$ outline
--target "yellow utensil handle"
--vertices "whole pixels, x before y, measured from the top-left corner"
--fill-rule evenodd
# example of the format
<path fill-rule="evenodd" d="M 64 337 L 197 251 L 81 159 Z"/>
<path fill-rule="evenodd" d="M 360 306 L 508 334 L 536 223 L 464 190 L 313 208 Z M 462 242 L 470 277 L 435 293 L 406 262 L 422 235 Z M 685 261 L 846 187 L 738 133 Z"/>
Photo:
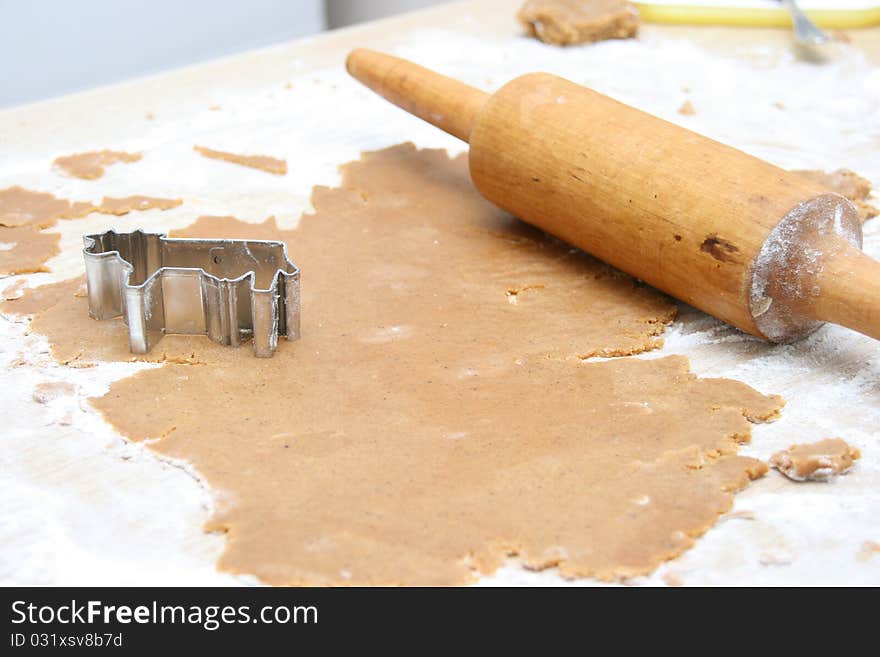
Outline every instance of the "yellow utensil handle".
<path fill-rule="evenodd" d="M 791 16 L 784 7 L 757 8 L 753 7 L 689 5 L 685 2 L 678 4 L 657 4 L 635 1 L 643 21 L 656 23 L 703 25 L 723 25 L 777 27 L 789 27 L 792 23 Z M 818 26 L 835 29 L 859 28 L 880 25 L 880 7 L 848 9 L 818 9 L 804 10 Z"/>

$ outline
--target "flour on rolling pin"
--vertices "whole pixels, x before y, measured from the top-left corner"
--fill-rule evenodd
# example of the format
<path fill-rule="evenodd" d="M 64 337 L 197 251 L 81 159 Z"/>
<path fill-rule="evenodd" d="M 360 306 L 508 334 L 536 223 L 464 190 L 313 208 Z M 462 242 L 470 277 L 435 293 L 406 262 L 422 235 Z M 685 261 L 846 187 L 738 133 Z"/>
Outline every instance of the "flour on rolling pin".
<path fill-rule="evenodd" d="M 862 235 L 860 222 L 845 213 L 844 206 L 836 204 L 829 197 L 821 197 L 812 203 L 807 202 L 796 207 L 772 230 L 755 260 L 750 297 L 751 310 L 757 326 L 764 335 L 773 341 L 787 341 L 787 336 L 810 333 L 823 323 L 809 314 L 810 300 L 821 297 L 822 289 L 820 279 L 825 270 L 825 262 L 832 257 L 846 257 L 849 246 L 861 247 Z M 829 241 L 823 238 L 831 235 L 844 237 L 843 241 Z M 774 303 L 774 299 L 791 300 L 785 303 Z"/>

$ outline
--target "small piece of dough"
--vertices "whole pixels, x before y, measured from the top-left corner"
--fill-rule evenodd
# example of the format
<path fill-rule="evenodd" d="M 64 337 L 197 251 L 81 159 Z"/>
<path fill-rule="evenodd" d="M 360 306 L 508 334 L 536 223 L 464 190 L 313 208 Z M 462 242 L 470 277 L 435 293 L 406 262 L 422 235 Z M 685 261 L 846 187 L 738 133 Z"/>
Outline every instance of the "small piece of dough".
<path fill-rule="evenodd" d="M 124 215 L 134 210 L 143 211 L 152 209 L 167 210 L 180 206 L 182 203 L 182 199 L 172 199 L 158 198 L 139 195 L 119 198 L 104 197 L 97 211 L 103 214 Z"/>
<path fill-rule="evenodd" d="M 802 175 L 840 195 L 844 196 L 854 203 L 863 222 L 880 214 L 880 210 L 868 203 L 867 201 L 872 189 L 870 181 L 850 170 L 843 168 L 830 172 L 819 170 L 796 170 L 792 172 Z"/>
<path fill-rule="evenodd" d="M 208 158 L 221 160 L 265 171 L 277 175 L 285 175 L 287 172 L 287 164 L 285 160 L 263 155 L 241 155 L 228 152 L 220 151 L 200 146 L 194 146 L 194 150 L 198 152 L 203 156 Z"/>
<path fill-rule="evenodd" d="M 859 459 L 861 455 L 858 449 L 853 448 L 840 438 L 820 440 L 814 443 L 793 445 L 786 450 L 777 453 L 772 456 L 769 463 L 787 477 L 795 481 L 826 481 L 837 475 L 848 472 L 852 467 L 855 460 Z"/>
<path fill-rule="evenodd" d="M 683 104 L 677 109 L 678 113 L 682 115 L 689 116 L 696 114 L 696 111 L 691 101 L 686 99 Z"/>
<path fill-rule="evenodd" d="M 129 163 L 139 161 L 142 157 L 142 153 L 131 153 L 120 151 L 103 150 L 75 154 L 59 157 L 54 160 L 53 164 L 67 175 L 82 179 L 96 179 L 103 176 L 107 166 L 120 162 Z"/>
<path fill-rule="evenodd" d="M 535 37 L 546 43 L 557 45 L 570 45 L 611 39 L 630 38 L 636 36 L 640 23 L 638 11 L 635 6 L 625 0 L 527 0 L 518 13 L 517 18 L 525 28 L 529 36 Z"/>

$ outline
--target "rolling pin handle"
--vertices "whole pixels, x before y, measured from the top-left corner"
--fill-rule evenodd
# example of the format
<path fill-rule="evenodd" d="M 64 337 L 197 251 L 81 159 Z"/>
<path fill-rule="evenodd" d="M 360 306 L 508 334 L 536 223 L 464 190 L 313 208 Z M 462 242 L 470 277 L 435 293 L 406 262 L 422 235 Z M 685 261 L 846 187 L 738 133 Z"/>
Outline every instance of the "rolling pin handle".
<path fill-rule="evenodd" d="M 812 302 L 812 313 L 816 319 L 839 324 L 876 339 L 880 339 L 880 263 L 870 257 L 854 246 L 846 244 L 846 248 L 828 260 L 816 280 L 818 294 Z"/>
<path fill-rule="evenodd" d="M 368 49 L 355 49 L 346 58 L 346 68 L 350 75 L 387 100 L 463 141 L 468 142 L 475 118 L 489 97 L 486 93 L 454 79 L 444 76 L 405 60 Z"/>

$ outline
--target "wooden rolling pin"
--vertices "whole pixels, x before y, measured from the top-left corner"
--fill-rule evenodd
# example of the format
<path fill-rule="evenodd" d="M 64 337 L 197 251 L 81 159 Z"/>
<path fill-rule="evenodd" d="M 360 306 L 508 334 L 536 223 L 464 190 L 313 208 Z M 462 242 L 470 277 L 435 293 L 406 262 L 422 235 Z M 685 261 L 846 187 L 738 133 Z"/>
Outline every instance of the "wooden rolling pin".
<path fill-rule="evenodd" d="M 473 183 L 483 196 L 516 216 L 575 245 L 626 272 L 749 333 L 778 342 L 793 341 L 813 331 L 827 320 L 880 339 L 880 263 L 861 253 L 861 224 L 853 203 L 800 176 L 553 75 L 534 72 L 515 79 L 491 95 L 402 59 L 360 48 L 349 55 L 346 67 L 352 76 L 393 103 L 470 144 L 469 163 Z"/>

